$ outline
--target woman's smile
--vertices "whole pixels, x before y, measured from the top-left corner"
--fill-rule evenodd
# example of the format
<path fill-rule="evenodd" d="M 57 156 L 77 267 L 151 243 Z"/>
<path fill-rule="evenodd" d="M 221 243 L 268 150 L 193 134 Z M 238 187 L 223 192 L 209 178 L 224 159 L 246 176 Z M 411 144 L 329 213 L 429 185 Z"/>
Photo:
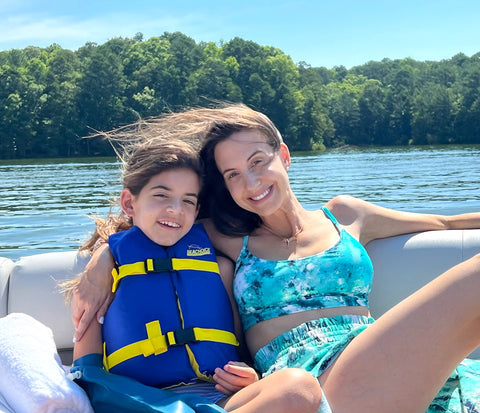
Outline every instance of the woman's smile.
<path fill-rule="evenodd" d="M 259 195 L 254 197 L 249 197 L 254 201 L 260 201 L 264 199 L 266 197 L 271 193 L 272 189 L 273 186 L 271 186 L 264 191 L 264 192 Z"/>

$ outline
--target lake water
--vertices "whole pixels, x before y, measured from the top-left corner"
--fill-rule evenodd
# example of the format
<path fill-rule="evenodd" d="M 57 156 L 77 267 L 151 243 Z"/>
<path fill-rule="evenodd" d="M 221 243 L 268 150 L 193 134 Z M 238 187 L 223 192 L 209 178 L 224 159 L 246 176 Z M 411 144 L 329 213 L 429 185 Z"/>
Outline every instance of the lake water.
<path fill-rule="evenodd" d="M 425 147 L 358 149 L 332 151 L 318 155 L 294 155 L 289 173 L 294 190 L 301 202 L 309 209 L 316 209 L 335 195 L 350 194 L 381 205 L 402 210 L 449 214 L 476 211 L 480 211 L 480 146 L 457 146 L 453 147 Z M 0 161 L 0 256 L 16 259 L 22 256 L 45 252 L 62 251 L 78 248 L 94 228 L 90 215 L 106 215 L 110 207 L 110 199 L 121 191 L 119 165 L 114 159 L 73 160 L 69 159 L 20 162 Z"/>

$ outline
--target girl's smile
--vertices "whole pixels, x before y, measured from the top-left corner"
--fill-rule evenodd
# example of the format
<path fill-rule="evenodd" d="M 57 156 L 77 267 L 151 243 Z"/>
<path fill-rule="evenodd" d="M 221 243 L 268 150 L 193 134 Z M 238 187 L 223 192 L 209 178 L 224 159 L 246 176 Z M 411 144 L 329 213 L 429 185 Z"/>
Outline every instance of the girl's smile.
<path fill-rule="evenodd" d="M 164 171 L 152 177 L 138 195 L 134 195 L 127 189 L 123 190 L 121 196 L 121 205 L 126 214 L 133 218 L 133 224 L 139 227 L 147 236 L 160 245 L 167 246 L 173 245 L 187 233 L 194 223 L 198 212 L 198 196 L 200 188 L 200 183 L 198 175 L 189 169 L 179 168 Z"/>

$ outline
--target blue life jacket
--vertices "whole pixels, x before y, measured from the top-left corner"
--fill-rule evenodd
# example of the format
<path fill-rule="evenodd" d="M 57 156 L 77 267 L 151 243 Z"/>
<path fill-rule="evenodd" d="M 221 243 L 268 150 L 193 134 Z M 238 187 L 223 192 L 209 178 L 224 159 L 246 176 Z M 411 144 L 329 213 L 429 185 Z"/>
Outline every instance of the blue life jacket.
<path fill-rule="evenodd" d="M 216 367 L 221 367 L 231 360 L 239 360 L 236 348 L 238 344 L 234 334 L 233 317 L 230 301 L 219 274 L 213 247 L 202 225 L 196 223 L 189 232 L 171 247 L 163 247 L 153 242 L 137 227 L 109 236 L 109 246 L 118 267 L 113 270 L 115 297 L 106 314 L 103 327 L 104 353 L 104 367 L 112 373 L 132 377 L 145 384 L 161 388 L 195 382 L 199 379 L 212 381 L 211 377 Z"/>

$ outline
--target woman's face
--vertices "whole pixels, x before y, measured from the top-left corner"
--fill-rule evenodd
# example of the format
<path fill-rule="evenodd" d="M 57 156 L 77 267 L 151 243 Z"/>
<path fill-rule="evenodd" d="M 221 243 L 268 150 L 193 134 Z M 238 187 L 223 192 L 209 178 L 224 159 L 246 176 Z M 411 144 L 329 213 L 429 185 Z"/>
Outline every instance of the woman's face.
<path fill-rule="evenodd" d="M 290 190 L 286 170 L 290 163 L 288 148 L 283 143 L 277 152 L 268 144 L 263 134 L 258 131 L 245 130 L 233 133 L 230 137 L 217 144 L 214 152 L 216 164 L 234 201 L 243 208 L 261 216 L 265 216 L 273 213 L 281 207 Z"/>

